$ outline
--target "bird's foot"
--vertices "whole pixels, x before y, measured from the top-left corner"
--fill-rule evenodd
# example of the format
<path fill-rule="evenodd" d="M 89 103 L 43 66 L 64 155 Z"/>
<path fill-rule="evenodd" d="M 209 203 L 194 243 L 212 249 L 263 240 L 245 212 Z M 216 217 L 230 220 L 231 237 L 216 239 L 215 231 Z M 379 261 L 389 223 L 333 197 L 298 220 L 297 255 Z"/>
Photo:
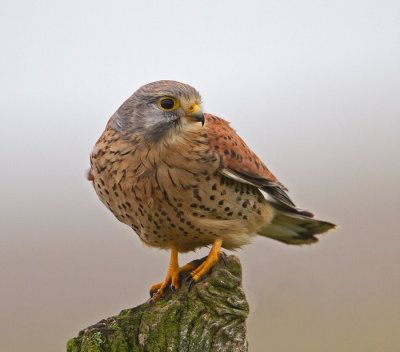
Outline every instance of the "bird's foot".
<path fill-rule="evenodd" d="M 179 287 L 179 276 L 181 272 L 185 272 L 190 271 L 196 268 L 201 262 L 201 260 L 194 260 L 185 265 L 181 267 L 177 266 L 169 267 L 165 280 L 162 282 L 151 286 L 150 291 L 150 297 L 149 303 L 154 303 L 165 294 L 165 290 L 169 285 L 174 293 Z"/>
<path fill-rule="evenodd" d="M 206 258 L 204 262 L 189 274 L 186 280 L 189 281 L 189 289 L 195 283 L 203 276 L 209 272 L 215 264 L 216 265 L 221 259 L 225 264 L 225 253 L 224 253 L 218 249 L 214 250 L 212 249 L 209 254 Z"/>

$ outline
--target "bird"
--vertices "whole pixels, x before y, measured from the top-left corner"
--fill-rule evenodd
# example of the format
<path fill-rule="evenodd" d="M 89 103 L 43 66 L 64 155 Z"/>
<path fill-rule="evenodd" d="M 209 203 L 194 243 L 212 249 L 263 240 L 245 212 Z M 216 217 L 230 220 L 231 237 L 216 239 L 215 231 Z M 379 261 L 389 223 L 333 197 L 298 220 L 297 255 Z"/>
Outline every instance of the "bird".
<path fill-rule="evenodd" d="M 132 228 L 145 245 L 171 251 L 171 256 L 165 280 L 150 287 L 153 302 L 164 296 L 167 286 L 176 291 L 179 287 L 179 274 L 188 270 L 191 284 L 199 281 L 224 255 L 222 249 L 235 250 L 251 242 L 254 236 L 259 235 L 292 245 L 310 244 L 318 241 L 316 236 L 336 227 L 334 223 L 315 219 L 313 213 L 298 208 L 287 194 L 288 190 L 270 171 L 257 155 L 248 147 L 226 120 L 202 111 L 202 100 L 198 91 L 190 85 L 170 80 L 162 80 L 143 85 L 126 100 L 110 118 L 104 131 L 96 143 L 90 156 L 90 167 L 87 177 L 92 183 L 99 198 L 118 220 Z M 201 263 L 194 261 L 180 267 L 177 254 L 211 246 L 208 256 Z"/>

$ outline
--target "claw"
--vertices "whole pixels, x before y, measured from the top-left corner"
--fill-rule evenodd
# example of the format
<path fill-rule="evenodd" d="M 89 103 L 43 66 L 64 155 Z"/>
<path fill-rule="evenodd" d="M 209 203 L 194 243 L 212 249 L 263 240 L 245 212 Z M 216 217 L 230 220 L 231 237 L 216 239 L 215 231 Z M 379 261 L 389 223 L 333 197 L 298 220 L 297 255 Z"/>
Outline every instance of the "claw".
<path fill-rule="evenodd" d="M 178 255 L 176 246 L 171 247 L 171 257 L 170 264 L 165 280 L 161 283 L 154 285 L 150 288 L 150 292 L 151 302 L 155 302 L 163 296 L 164 296 L 165 289 L 169 286 L 172 292 L 176 292 L 179 287 L 179 277 L 181 273 L 190 271 L 194 269 L 198 266 L 198 263 L 204 261 L 204 259 L 196 260 L 191 262 L 187 264 L 180 268 L 178 264 L 177 255 Z M 190 275 L 186 277 L 186 281 L 193 279 Z"/>
<path fill-rule="evenodd" d="M 222 240 L 215 240 L 208 256 L 200 259 L 194 260 L 182 267 L 178 267 L 177 254 L 177 249 L 175 245 L 171 249 L 171 255 L 170 266 L 167 272 L 167 276 L 163 282 L 152 286 L 150 290 L 150 297 L 148 304 L 150 305 L 155 302 L 163 296 L 166 287 L 169 286 L 172 292 L 176 292 L 179 287 L 179 277 L 181 273 L 191 271 L 182 279 L 188 283 L 188 290 L 204 275 L 211 270 L 214 265 L 219 261 L 222 260 L 226 266 L 225 254 L 221 251 Z"/>
<path fill-rule="evenodd" d="M 225 261 L 224 254 L 221 250 L 222 240 L 215 240 L 208 256 L 203 260 L 201 265 L 194 270 L 185 278 L 187 282 L 191 278 L 189 284 L 189 288 L 203 276 L 209 272 L 214 266 L 217 263 L 221 260 Z"/>
<path fill-rule="evenodd" d="M 219 259 L 223 261 L 223 262 L 226 267 L 226 254 L 223 252 L 219 252 L 218 255 Z"/>
<path fill-rule="evenodd" d="M 196 281 L 194 278 L 192 278 L 189 283 L 188 288 L 189 292 L 192 286 Z"/>
<path fill-rule="evenodd" d="M 192 273 L 188 273 L 185 278 L 184 281 L 186 282 L 190 282 L 188 281 L 193 280 L 193 278 L 191 274 Z"/>

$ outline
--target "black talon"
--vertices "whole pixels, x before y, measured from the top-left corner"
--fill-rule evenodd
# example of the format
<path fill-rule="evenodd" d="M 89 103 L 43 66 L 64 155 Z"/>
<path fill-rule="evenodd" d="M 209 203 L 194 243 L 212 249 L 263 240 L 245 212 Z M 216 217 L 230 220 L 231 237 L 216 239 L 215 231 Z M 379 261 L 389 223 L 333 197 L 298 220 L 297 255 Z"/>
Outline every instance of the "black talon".
<path fill-rule="evenodd" d="M 174 294 L 176 291 L 175 286 L 171 285 L 171 290 Z"/>
<path fill-rule="evenodd" d="M 191 278 L 193 279 L 189 282 L 188 289 L 190 291 L 192 285 L 196 282 L 194 278 Z"/>
<path fill-rule="evenodd" d="M 147 300 L 147 305 L 150 307 L 152 303 L 152 298 L 151 298 Z"/>
<path fill-rule="evenodd" d="M 193 278 L 191 274 L 189 274 L 191 273 L 187 274 L 184 280 L 186 282 L 190 282 L 188 281 L 193 280 Z"/>
<path fill-rule="evenodd" d="M 223 261 L 225 266 L 226 266 L 226 257 L 225 253 L 222 252 L 218 254 L 219 258 L 223 260 L 221 261 Z"/>

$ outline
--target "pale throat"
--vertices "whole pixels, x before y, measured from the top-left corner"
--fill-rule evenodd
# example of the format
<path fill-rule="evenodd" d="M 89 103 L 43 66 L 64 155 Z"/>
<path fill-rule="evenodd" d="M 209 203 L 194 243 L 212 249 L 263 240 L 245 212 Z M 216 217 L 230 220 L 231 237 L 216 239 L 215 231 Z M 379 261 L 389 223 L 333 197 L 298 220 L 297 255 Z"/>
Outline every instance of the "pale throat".
<path fill-rule="evenodd" d="M 188 121 L 184 116 L 180 124 L 171 128 L 160 141 L 164 145 L 166 144 L 172 146 L 178 146 L 181 144 L 186 144 L 191 141 L 195 139 L 200 134 L 205 131 L 205 126 L 202 126 L 200 122 L 196 122 Z"/>

